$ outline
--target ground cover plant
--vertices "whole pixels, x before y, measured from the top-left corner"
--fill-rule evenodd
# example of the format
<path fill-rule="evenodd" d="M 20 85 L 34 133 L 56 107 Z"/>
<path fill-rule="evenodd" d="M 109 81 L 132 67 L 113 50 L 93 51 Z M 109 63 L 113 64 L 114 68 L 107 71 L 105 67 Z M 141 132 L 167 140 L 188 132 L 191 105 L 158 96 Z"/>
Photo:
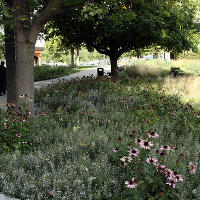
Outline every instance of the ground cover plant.
<path fill-rule="evenodd" d="M 31 147 L 24 152 L 16 151 L 9 153 L 5 149 L 0 156 L 0 192 L 22 199 L 114 199 L 120 200 L 129 199 L 199 199 L 200 187 L 199 188 L 200 174 L 199 166 L 200 146 L 200 113 L 197 104 L 184 104 L 178 96 L 166 95 L 163 85 L 162 77 L 153 75 L 143 76 L 134 74 L 128 70 L 116 78 L 102 78 L 86 77 L 68 82 L 61 81 L 54 85 L 50 85 L 46 88 L 36 91 L 35 99 L 36 105 L 36 116 L 32 118 L 29 127 L 31 131 Z M 2 133 L 6 134 L 3 128 Z"/>
<path fill-rule="evenodd" d="M 54 66 L 46 65 L 42 65 L 40 66 L 35 66 L 34 69 L 34 81 L 39 81 L 51 79 L 57 78 L 65 76 L 81 71 L 81 70 L 94 67 L 95 66 L 78 66 L 74 65 L 64 66 Z"/>

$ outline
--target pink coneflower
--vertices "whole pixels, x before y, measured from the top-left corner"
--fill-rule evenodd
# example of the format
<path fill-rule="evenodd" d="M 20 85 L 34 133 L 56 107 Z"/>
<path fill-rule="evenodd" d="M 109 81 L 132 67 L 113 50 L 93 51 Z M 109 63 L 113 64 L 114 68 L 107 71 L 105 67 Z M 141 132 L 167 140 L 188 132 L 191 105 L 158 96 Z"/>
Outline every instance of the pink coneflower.
<path fill-rule="evenodd" d="M 189 164 L 189 170 L 190 168 L 189 172 L 192 174 L 195 174 L 196 172 L 197 166 L 195 165 L 191 162 Z"/>
<path fill-rule="evenodd" d="M 160 150 L 171 150 L 171 147 L 166 145 L 162 146 L 161 145 Z"/>
<path fill-rule="evenodd" d="M 147 163 L 150 164 L 157 164 L 158 162 L 159 161 L 155 158 L 148 157 L 146 160 Z"/>
<path fill-rule="evenodd" d="M 118 152 L 119 149 L 117 148 L 113 148 L 113 152 L 116 152 L 114 153 Z"/>
<path fill-rule="evenodd" d="M 120 167 L 125 168 L 126 167 L 126 163 L 125 162 L 121 162 L 120 165 Z"/>
<path fill-rule="evenodd" d="M 132 148 L 134 149 L 129 149 L 131 150 L 127 152 L 129 152 L 129 156 L 134 156 L 135 157 L 139 154 L 139 150 L 136 148 Z"/>
<path fill-rule="evenodd" d="M 173 171 L 170 169 L 166 168 L 165 171 L 164 171 L 167 176 L 170 177 L 170 176 L 173 177 L 175 176 Z"/>
<path fill-rule="evenodd" d="M 125 181 L 126 187 L 131 188 L 136 188 L 138 184 L 137 184 L 135 179 L 133 177 L 131 181 Z"/>
<path fill-rule="evenodd" d="M 151 146 L 152 148 L 153 144 L 152 143 L 144 140 L 140 143 L 139 143 L 141 147 L 141 148 L 146 149 L 150 149 Z"/>
<path fill-rule="evenodd" d="M 180 175 L 175 175 L 176 178 L 178 182 L 183 182 L 183 177 Z"/>
<path fill-rule="evenodd" d="M 8 120 L 8 118 L 5 118 L 4 121 L 7 122 Z"/>
<path fill-rule="evenodd" d="M 120 159 L 122 162 L 127 162 L 125 161 L 131 162 L 132 161 L 132 157 L 128 156 L 128 157 L 125 156 Z"/>
<path fill-rule="evenodd" d="M 171 176 L 170 178 L 169 176 L 168 181 L 169 182 L 165 183 L 173 188 L 177 187 L 176 186 L 176 182 Z"/>
<path fill-rule="evenodd" d="M 20 135 L 22 134 L 18 133 L 15 135 L 19 138 L 22 136 Z"/>
<path fill-rule="evenodd" d="M 19 98 L 25 98 L 25 95 L 21 94 L 20 93 Z"/>
<path fill-rule="evenodd" d="M 156 133 L 158 132 L 152 132 L 148 130 L 147 132 L 146 132 L 149 138 L 158 138 L 160 136 Z"/>
<path fill-rule="evenodd" d="M 157 165 L 156 168 L 157 171 L 161 173 L 164 173 L 166 168 L 166 166 L 164 165 Z"/>
<path fill-rule="evenodd" d="M 137 139 L 136 137 L 135 142 L 136 144 L 140 144 L 143 140 L 141 139 Z"/>

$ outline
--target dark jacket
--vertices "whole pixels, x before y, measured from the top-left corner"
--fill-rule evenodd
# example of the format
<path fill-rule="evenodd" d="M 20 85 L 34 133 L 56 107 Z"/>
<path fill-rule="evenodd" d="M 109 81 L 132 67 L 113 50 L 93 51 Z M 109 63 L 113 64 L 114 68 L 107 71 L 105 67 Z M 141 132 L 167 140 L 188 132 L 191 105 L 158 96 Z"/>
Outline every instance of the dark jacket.
<path fill-rule="evenodd" d="M 0 65 L 0 83 L 2 84 L 6 82 L 6 68 L 2 65 Z"/>

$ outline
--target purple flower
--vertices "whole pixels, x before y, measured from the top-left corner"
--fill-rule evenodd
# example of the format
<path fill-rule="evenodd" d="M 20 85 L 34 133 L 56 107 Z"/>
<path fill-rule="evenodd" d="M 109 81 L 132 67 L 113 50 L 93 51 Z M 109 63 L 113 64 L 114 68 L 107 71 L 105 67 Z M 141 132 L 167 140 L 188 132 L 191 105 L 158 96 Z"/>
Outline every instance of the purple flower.
<path fill-rule="evenodd" d="M 116 152 L 114 153 L 118 152 L 119 149 L 117 148 L 113 148 L 113 152 Z"/>
<path fill-rule="evenodd" d="M 164 165 L 156 165 L 156 170 L 161 173 L 164 173 L 166 168 L 166 166 Z"/>
<path fill-rule="evenodd" d="M 152 132 L 148 130 L 147 132 L 146 132 L 149 138 L 158 138 L 160 136 L 156 133 L 158 132 Z"/>
<path fill-rule="evenodd" d="M 135 142 L 136 144 L 140 144 L 143 140 L 141 139 L 137 139 L 136 137 Z"/>
<path fill-rule="evenodd" d="M 153 144 L 152 143 L 144 140 L 140 143 L 139 143 L 141 147 L 141 148 L 146 149 L 150 149 L 151 146 L 152 148 Z"/>
<path fill-rule="evenodd" d="M 189 172 L 192 174 L 195 174 L 196 172 L 197 166 L 195 165 L 191 162 L 189 164 L 189 170 L 190 168 Z"/>
<path fill-rule="evenodd" d="M 176 180 L 175 182 L 174 178 L 170 177 L 168 177 L 168 182 L 165 184 L 167 184 L 173 188 L 177 187 L 176 186 Z"/>
<path fill-rule="evenodd" d="M 131 188 L 132 189 L 137 187 L 138 185 L 136 182 L 136 181 L 133 177 L 131 181 L 125 181 L 126 187 Z"/>
<path fill-rule="evenodd" d="M 171 147 L 166 145 L 162 146 L 161 145 L 160 150 L 164 151 L 162 150 L 171 150 Z"/>
<path fill-rule="evenodd" d="M 15 135 L 19 138 L 22 136 L 20 135 L 22 134 L 18 133 Z"/>
<path fill-rule="evenodd" d="M 148 157 L 146 160 L 147 163 L 150 164 L 157 164 L 158 162 L 159 161 L 155 158 Z"/>
<path fill-rule="evenodd" d="M 129 149 L 131 150 L 127 152 L 129 152 L 129 156 L 134 156 L 135 157 L 139 154 L 139 150 L 136 148 L 132 148 L 134 149 Z"/>
<path fill-rule="evenodd" d="M 122 157 L 120 160 L 123 162 L 127 162 L 125 161 L 131 162 L 132 161 L 132 157 L 128 156 L 130 157 L 124 157 L 126 156 Z"/>

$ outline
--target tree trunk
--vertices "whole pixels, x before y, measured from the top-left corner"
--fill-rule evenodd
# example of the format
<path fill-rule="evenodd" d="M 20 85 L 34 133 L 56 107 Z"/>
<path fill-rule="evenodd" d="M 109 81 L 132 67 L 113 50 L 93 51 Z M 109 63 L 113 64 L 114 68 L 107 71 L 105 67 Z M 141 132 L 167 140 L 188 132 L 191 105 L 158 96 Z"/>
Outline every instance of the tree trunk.
<path fill-rule="evenodd" d="M 79 50 L 80 52 L 80 47 L 77 47 L 76 51 L 77 49 L 76 60 L 76 65 L 79 66 L 80 59 Z"/>
<path fill-rule="evenodd" d="M 6 73 L 7 79 L 7 102 L 9 103 L 16 104 L 16 68 L 15 51 L 15 43 L 14 30 L 9 26 L 5 23 L 4 27 L 5 35 L 5 52 L 7 71 L 7 75 Z"/>
<path fill-rule="evenodd" d="M 17 37 L 15 38 L 16 44 L 16 88 L 17 102 L 17 106 L 21 106 L 25 101 L 28 107 L 31 112 L 34 112 L 34 84 L 34 75 L 33 71 L 34 61 L 34 47 L 35 41 L 29 41 L 26 37 L 24 33 L 19 32 L 18 34 L 17 32 Z M 21 94 L 27 96 L 24 98 L 20 98 Z"/>
<path fill-rule="evenodd" d="M 71 65 L 74 65 L 74 56 L 75 52 L 74 54 L 74 48 L 71 48 Z"/>
<path fill-rule="evenodd" d="M 118 57 L 114 56 L 110 56 L 111 68 L 111 74 L 112 76 L 116 76 L 118 73 L 118 64 L 117 66 Z"/>

